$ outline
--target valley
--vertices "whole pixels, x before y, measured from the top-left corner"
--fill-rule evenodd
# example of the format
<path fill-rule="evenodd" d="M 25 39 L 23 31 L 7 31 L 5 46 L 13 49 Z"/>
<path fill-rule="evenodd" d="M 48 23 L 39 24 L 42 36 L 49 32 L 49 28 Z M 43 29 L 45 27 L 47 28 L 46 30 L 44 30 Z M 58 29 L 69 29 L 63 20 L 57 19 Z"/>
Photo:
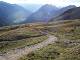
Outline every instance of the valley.
<path fill-rule="evenodd" d="M 68 0 L 62 1 L 64 0 L 33 0 L 26 0 L 28 1 L 20 0 L 0 0 L 0 60 L 80 60 L 80 2 L 76 0 L 77 1 Z"/>
<path fill-rule="evenodd" d="M 77 20 L 66 20 L 62 21 L 64 20 L 50 22 L 48 23 L 33 23 L 27 24 L 17 25 L 2 27 L 0 29 L 0 60 L 68 60 L 66 59 L 70 60 L 72 59 L 73 60 L 79 60 L 80 58 L 80 53 L 79 55 L 80 51 L 79 52 L 80 48 L 79 50 L 80 46 L 80 20 L 76 19 Z"/>

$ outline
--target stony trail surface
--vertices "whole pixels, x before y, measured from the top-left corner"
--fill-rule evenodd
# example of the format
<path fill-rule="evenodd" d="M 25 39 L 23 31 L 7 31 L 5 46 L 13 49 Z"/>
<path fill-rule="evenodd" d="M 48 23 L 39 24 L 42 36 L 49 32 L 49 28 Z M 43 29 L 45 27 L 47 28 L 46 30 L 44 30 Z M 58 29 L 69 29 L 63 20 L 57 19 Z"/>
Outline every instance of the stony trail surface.
<path fill-rule="evenodd" d="M 33 51 L 35 51 L 44 47 L 45 47 L 50 44 L 55 43 L 55 41 L 59 40 L 57 38 L 57 37 L 51 35 L 47 36 L 50 37 L 48 39 L 42 42 L 29 47 L 26 47 L 22 48 L 9 51 L 7 54 L 1 55 L 0 56 L 0 60 L 17 60 L 24 55 L 26 55 Z"/>

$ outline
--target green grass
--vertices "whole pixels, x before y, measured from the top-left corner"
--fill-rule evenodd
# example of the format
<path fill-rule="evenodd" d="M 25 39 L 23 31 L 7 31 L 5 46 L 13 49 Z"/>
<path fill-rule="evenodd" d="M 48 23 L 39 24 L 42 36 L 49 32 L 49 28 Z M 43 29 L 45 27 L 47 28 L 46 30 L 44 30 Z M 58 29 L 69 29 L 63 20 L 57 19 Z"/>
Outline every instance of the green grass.
<path fill-rule="evenodd" d="M 78 45 L 71 48 L 68 47 L 63 47 L 63 46 L 61 46 L 62 44 L 61 43 L 60 44 L 56 44 L 57 43 L 49 45 L 47 47 L 38 50 L 38 51 L 32 52 L 29 54 L 28 55 L 25 55 L 18 60 L 80 60 L 80 45 Z M 61 45 L 60 45 L 61 44 Z"/>
<path fill-rule="evenodd" d="M 25 39 L 17 41 L 9 42 L 0 43 L 0 52 L 2 52 L 3 53 L 8 51 L 9 50 L 17 48 L 22 48 L 22 47 L 34 45 L 43 41 L 47 39 L 49 37 L 45 36 L 39 36 L 41 37 L 37 37 Z"/>
<path fill-rule="evenodd" d="M 9 32 L 5 32 L 1 34 L 0 35 L 0 41 L 11 41 L 20 40 L 28 38 L 37 36 L 41 35 L 40 32 L 33 29 L 32 28 L 24 27 L 25 28 L 20 28 L 13 30 L 7 31 Z"/>
<path fill-rule="evenodd" d="M 47 32 L 52 35 L 56 35 L 54 36 L 58 37 L 58 41 L 57 41 L 53 44 L 47 46 L 43 48 L 38 50 L 38 51 L 33 52 L 29 53 L 31 54 L 25 55 L 18 60 L 80 60 L 80 21 L 72 21 L 70 22 L 68 21 L 62 24 L 63 23 L 61 23 L 56 26 L 55 25 L 57 24 L 49 24 L 49 27 L 48 24 L 40 27 L 41 26 L 37 27 L 39 26 L 35 27 L 39 29 L 42 31 Z"/>
<path fill-rule="evenodd" d="M 31 54 L 25 55 L 18 60 L 80 60 L 80 21 L 78 20 L 73 20 L 75 21 L 71 20 L 72 21 L 66 20 L 66 21 L 62 21 L 58 22 L 59 21 L 55 22 L 51 22 L 47 24 L 34 24 L 34 26 L 30 26 L 24 27 L 24 26 L 20 28 L 15 29 L 11 29 L 10 31 L 10 28 L 6 30 L 7 29 L 3 29 L 6 31 L 4 33 L 3 31 L 0 35 L 0 41 L 4 42 L 2 43 L 0 43 L 0 52 L 4 52 L 3 53 L 12 49 L 25 47 L 26 46 L 31 46 L 41 42 L 47 39 L 48 38 L 47 36 L 40 33 L 41 32 L 47 32 L 48 34 L 55 35 L 57 38 L 58 36 L 58 41 L 57 41 L 53 44 L 51 44 L 43 48 L 36 51 L 29 53 Z M 9 42 L 6 42 L 7 41 Z"/>
<path fill-rule="evenodd" d="M 34 52 L 31 52 L 31 53 L 20 58 L 19 60 L 49 60 L 57 58 L 59 55 L 60 54 L 56 51 L 57 50 L 53 48 L 56 48 L 51 45 L 50 45 L 46 47 L 44 47 L 44 48 Z"/>
<path fill-rule="evenodd" d="M 80 21 L 74 21 L 72 22 L 67 23 L 69 22 L 65 23 L 63 23 L 62 25 L 62 23 L 58 25 L 54 25 L 48 26 L 42 29 L 42 30 L 47 31 L 49 31 L 47 32 L 53 35 L 56 35 L 57 37 L 64 38 L 72 40 L 76 40 L 80 39 Z"/>
<path fill-rule="evenodd" d="M 46 35 L 41 34 L 39 31 L 34 29 L 34 27 L 30 27 L 28 26 L 26 27 L 26 26 L 24 26 L 22 27 L 22 26 L 19 26 L 18 28 L 15 28 L 15 29 L 11 29 L 12 27 L 11 28 L 9 27 L 10 28 L 7 27 L 2 29 L 2 30 L 4 30 L 5 32 L 3 32 L 0 34 L 0 51 L 2 53 L 6 52 L 7 51 L 11 50 L 11 49 L 15 49 L 15 48 L 21 48 L 21 47 L 30 46 L 41 42 L 45 40 L 48 38 Z M 8 30 L 9 29 L 9 30 Z M 11 30 L 10 29 L 11 29 Z"/>

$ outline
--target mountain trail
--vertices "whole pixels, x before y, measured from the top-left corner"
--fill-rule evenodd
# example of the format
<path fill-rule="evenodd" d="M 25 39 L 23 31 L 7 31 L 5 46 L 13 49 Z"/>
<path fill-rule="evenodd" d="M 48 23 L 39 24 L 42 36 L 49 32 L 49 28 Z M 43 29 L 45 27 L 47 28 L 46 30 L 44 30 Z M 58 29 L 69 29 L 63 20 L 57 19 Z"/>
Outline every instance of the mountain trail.
<path fill-rule="evenodd" d="M 0 60 L 17 60 L 24 55 L 26 55 L 30 53 L 31 52 L 35 51 L 44 47 L 45 47 L 50 44 L 55 43 L 56 40 L 57 42 L 57 37 L 51 35 L 47 36 L 50 37 L 48 39 L 42 42 L 29 47 L 22 48 L 9 51 L 7 54 L 1 55 L 0 56 Z"/>

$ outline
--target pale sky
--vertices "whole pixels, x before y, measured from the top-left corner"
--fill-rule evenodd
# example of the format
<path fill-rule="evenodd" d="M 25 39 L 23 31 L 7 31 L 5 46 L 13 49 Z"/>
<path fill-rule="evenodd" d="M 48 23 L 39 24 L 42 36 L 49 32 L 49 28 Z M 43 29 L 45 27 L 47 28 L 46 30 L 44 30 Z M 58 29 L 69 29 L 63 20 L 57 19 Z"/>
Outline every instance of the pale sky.
<path fill-rule="evenodd" d="M 28 4 L 50 4 L 58 6 L 64 6 L 73 5 L 80 6 L 80 0 L 0 0 L 1 1 L 3 1 L 14 4 L 25 4 L 23 3 Z"/>

